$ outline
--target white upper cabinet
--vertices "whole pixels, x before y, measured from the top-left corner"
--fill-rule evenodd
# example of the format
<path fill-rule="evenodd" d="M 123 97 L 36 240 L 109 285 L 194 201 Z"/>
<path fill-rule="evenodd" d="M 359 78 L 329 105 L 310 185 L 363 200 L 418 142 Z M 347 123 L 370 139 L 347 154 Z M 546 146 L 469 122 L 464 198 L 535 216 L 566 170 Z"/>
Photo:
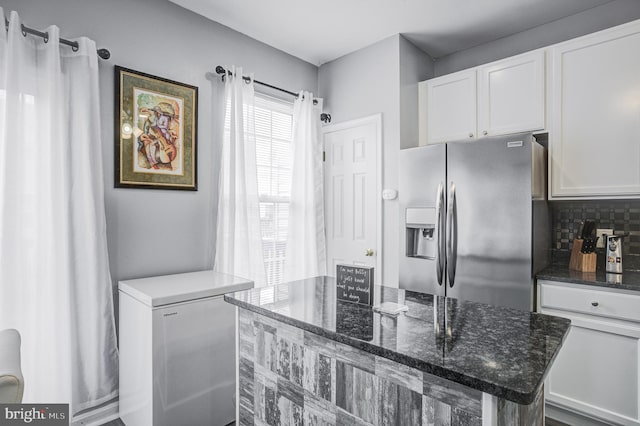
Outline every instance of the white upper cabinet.
<path fill-rule="evenodd" d="M 479 136 L 488 136 L 509 134 L 525 131 L 537 131 L 545 128 L 545 52 L 540 50 L 496 62 L 478 68 L 478 130 Z"/>
<path fill-rule="evenodd" d="M 640 20 L 632 23 L 583 37 L 550 48 L 551 71 L 550 82 L 550 147 L 551 197 L 612 198 L 640 198 Z"/>
<path fill-rule="evenodd" d="M 535 51 L 472 69 L 447 75 L 422 82 L 419 87 L 420 92 L 421 122 L 420 132 L 422 145 L 489 136 L 545 129 L 545 74 L 544 51 Z"/>
<path fill-rule="evenodd" d="M 476 69 L 459 72 L 428 80 L 424 84 L 421 106 L 426 104 L 426 112 L 421 110 L 421 120 L 426 119 L 426 143 L 430 144 L 476 137 Z"/>

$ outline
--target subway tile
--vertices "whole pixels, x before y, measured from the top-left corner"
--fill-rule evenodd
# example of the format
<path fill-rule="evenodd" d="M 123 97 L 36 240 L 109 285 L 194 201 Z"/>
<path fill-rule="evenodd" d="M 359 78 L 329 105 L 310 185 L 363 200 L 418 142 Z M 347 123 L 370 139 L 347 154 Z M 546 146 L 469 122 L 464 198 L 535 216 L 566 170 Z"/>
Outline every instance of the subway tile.
<path fill-rule="evenodd" d="M 365 371 L 358 368 L 354 368 L 353 383 L 353 414 L 370 423 L 378 424 L 378 412 L 377 408 L 378 392 L 378 379 L 373 375 Z"/>
<path fill-rule="evenodd" d="M 314 351 L 309 348 L 305 347 L 304 353 L 303 364 L 303 385 L 304 389 L 314 394 L 317 394 L 317 384 L 318 354 Z"/>
<path fill-rule="evenodd" d="M 277 382 L 277 388 L 279 396 L 284 397 L 296 404 L 300 406 L 304 406 L 304 389 L 300 386 L 292 382 L 281 377 L 278 377 Z"/>
<path fill-rule="evenodd" d="M 349 413 L 339 408 L 338 407 L 336 414 L 336 426 L 371 426 L 372 424 L 364 421 Z"/>
<path fill-rule="evenodd" d="M 296 343 L 292 343 L 291 348 L 291 358 L 290 367 L 291 365 L 290 379 L 292 382 L 300 386 L 303 386 L 304 360 L 304 347 L 301 345 Z"/>
<path fill-rule="evenodd" d="M 471 414 L 463 410 L 457 408 L 453 408 L 451 412 L 451 422 L 452 426 L 482 426 L 482 421 L 481 417 Z M 534 426 L 533 424 L 529 426 Z"/>
<path fill-rule="evenodd" d="M 290 342 L 278 335 L 277 346 L 277 371 L 278 375 L 287 379 L 290 379 L 291 369 L 291 355 Z"/>
<path fill-rule="evenodd" d="M 382 357 L 376 356 L 375 359 L 375 375 L 380 378 L 408 388 L 421 394 L 423 390 L 423 373 L 420 371 L 410 367 L 394 362 Z"/>
<path fill-rule="evenodd" d="M 303 426 L 304 424 L 303 410 L 302 406 L 292 402 L 291 409 L 291 422 L 292 426 Z"/>
<path fill-rule="evenodd" d="M 379 401 L 378 401 L 380 412 L 379 417 L 380 425 L 387 426 L 394 426 L 398 424 L 398 385 L 388 380 L 380 380 L 379 387 Z"/>
<path fill-rule="evenodd" d="M 331 374 L 331 358 L 327 357 L 323 354 L 319 354 L 318 359 L 318 373 L 317 378 L 318 382 L 317 387 L 319 396 L 327 401 L 331 402 L 331 380 L 332 382 Z"/>
<path fill-rule="evenodd" d="M 292 403 L 290 400 L 283 396 L 278 392 L 277 395 L 277 405 L 279 417 L 279 421 L 278 426 L 291 426 L 292 418 L 291 407 L 292 409 Z"/>
<path fill-rule="evenodd" d="M 451 407 L 448 405 L 436 399 L 423 395 L 422 398 L 422 426 L 451 426 Z"/>
<path fill-rule="evenodd" d="M 397 399 L 398 414 L 397 425 L 402 426 L 410 426 L 419 425 L 421 421 L 422 405 L 422 398 L 421 394 L 402 386 L 398 386 L 398 401 Z"/>
<path fill-rule="evenodd" d="M 268 425 L 273 426 L 278 426 L 280 423 L 280 413 L 276 397 L 277 391 L 273 388 L 265 385 L 265 392 L 264 396 L 265 400 L 265 417 L 264 419 Z"/>
<path fill-rule="evenodd" d="M 474 415 L 481 415 L 482 405 L 482 392 L 467 387 L 424 372 L 424 387 L 423 394 L 440 401 L 450 406 L 458 407 Z"/>

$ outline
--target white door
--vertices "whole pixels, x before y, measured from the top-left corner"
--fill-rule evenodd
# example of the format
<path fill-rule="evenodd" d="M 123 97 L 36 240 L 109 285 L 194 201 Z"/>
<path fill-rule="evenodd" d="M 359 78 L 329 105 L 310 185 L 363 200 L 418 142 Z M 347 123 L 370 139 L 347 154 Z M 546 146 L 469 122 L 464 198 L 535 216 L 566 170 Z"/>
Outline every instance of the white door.
<path fill-rule="evenodd" d="M 382 276 L 380 251 L 381 221 L 381 115 L 377 115 L 361 119 L 323 127 L 323 138 L 325 153 L 324 171 L 325 189 L 325 210 L 328 275 L 335 276 L 337 264 L 349 264 L 375 267 L 374 277 L 377 284 Z"/>

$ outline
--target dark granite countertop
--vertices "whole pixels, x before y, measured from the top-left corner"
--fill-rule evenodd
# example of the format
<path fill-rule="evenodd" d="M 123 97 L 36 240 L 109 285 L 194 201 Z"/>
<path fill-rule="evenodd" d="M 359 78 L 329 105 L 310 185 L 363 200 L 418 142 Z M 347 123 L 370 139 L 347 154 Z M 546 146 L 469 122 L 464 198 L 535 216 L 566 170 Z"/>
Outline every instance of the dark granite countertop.
<path fill-rule="evenodd" d="M 270 287 L 264 287 L 225 295 L 226 301 L 240 307 L 368 352 L 520 404 L 532 403 L 568 332 L 570 321 L 566 319 L 528 312 L 378 286 L 374 288 L 374 303 L 393 302 L 408 305 L 408 312 L 397 317 L 382 315 L 373 311 L 372 307 L 336 301 L 336 288 L 334 278 L 318 277 Z"/>
<path fill-rule="evenodd" d="M 631 290 L 640 292 L 640 270 L 626 270 L 621 274 L 612 274 L 608 273 L 602 268 L 598 267 L 596 272 L 586 272 L 574 271 L 569 269 L 568 263 L 555 263 L 539 272 L 536 276 L 537 280 L 547 280 L 571 283 L 615 289 Z"/>

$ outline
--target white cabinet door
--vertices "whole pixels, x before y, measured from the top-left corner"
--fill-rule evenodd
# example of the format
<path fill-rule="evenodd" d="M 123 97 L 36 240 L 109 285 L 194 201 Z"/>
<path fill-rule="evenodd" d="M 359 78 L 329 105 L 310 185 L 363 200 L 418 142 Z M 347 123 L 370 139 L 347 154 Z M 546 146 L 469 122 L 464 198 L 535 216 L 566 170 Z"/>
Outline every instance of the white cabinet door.
<path fill-rule="evenodd" d="M 551 197 L 557 197 L 612 198 L 640 198 L 640 54 L 640 23 L 635 22 L 554 46 L 550 52 L 552 74 L 551 79 L 550 143 Z"/>
<path fill-rule="evenodd" d="M 459 72 L 441 77 L 435 78 L 427 81 L 426 90 L 427 144 L 438 143 L 476 137 L 476 71 L 474 69 Z"/>
<path fill-rule="evenodd" d="M 639 370 L 639 354 L 640 328 L 617 323 L 610 320 L 571 314 L 551 310 L 545 313 L 567 317 L 572 320 L 571 330 L 549 374 L 546 389 L 546 399 L 548 403 L 580 412 L 614 423 L 628 425 L 640 425 L 638 384 L 640 379 Z"/>
<path fill-rule="evenodd" d="M 478 136 L 502 135 L 524 131 L 533 131 L 545 129 L 545 59 L 544 51 L 540 50 L 488 64 L 478 69 Z"/>

